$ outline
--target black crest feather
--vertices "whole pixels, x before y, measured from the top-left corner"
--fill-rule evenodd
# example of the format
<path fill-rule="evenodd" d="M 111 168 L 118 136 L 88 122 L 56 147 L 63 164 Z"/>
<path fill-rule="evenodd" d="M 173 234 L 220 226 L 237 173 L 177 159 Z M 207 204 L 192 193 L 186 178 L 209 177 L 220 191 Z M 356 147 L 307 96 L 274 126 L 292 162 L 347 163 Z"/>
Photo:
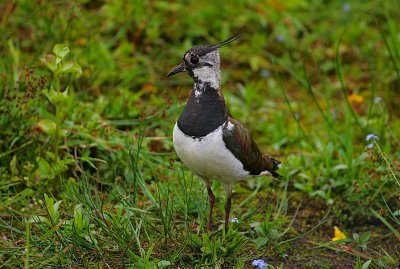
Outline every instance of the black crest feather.
<path fill-rule="evenodd" d="M 232 36 L 225 40 L 215 45 L 214 44 L 215 49 L 220 48 L 229 44 L 241 38 L 244 31 L 244 27 L 243 27 L 239 29 L 239 31 Z"/>
<path fill-rule="evenodd" d="M 202 56 L 208 53 L 218 49 L 231 43 L 241 38 L 244 31 L 244 27 L 242 27 L 239 31 L 232 36 L 225 40 L 215 45 L 203 45 L 192 47 L 185 55 L 190 52 L 195 54 L 199 56 Z"/>

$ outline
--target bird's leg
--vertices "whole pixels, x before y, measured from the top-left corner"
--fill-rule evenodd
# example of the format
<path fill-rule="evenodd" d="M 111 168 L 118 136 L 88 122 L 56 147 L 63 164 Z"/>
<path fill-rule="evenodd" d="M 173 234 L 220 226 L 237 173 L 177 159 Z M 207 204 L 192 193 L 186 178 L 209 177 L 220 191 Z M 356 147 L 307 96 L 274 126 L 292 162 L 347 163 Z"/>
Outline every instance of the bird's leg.
<path fill-rule="evenodd" d="M 215 197 L 213 193 L 211 188 L 211 184 L 209 183 L 208 182 L 207 187 L 208 195 L 210 208 L 209 209 L 208 219 L 207 224 L 207 231 L 211 231 L 212 219 L 212 214 L 215 201 Z"/>
<path fill-rule="evenodd" d="M 232 186 L 225 186 L 225 187 L 227 194 L 227 200 L 225 206 L 225 232 L 227 232 L 229 227 L 229 220 L 231 207 L 232 195 Z"/>
<path fill-rule="evenodd" d="M 228 194 L 227 200 L 225 206 L 225 232 L 229 231 L 228 230 L 229 224 L 229 219 L 231 207 L 231 194 Z"/>

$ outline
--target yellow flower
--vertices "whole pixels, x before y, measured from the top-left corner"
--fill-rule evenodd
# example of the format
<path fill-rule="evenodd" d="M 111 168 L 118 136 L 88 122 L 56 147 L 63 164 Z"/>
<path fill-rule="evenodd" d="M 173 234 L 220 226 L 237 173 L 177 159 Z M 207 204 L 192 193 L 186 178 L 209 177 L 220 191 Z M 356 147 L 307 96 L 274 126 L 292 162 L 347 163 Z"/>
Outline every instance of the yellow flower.
<path fill-rule="evenodd" d="M 363 96 L 355 94 L 351 94 L 347 96 L 348 101 L 351 103 L 362 103 L 364 100 Z"/>
<path fill-rule="evenodd" d="M 346 235 L 341 231 L 339 229 L 337 226 L 334 226 L 334 238 L 333 236 L 332 241 L 342 240 L 347 239 Z"/>

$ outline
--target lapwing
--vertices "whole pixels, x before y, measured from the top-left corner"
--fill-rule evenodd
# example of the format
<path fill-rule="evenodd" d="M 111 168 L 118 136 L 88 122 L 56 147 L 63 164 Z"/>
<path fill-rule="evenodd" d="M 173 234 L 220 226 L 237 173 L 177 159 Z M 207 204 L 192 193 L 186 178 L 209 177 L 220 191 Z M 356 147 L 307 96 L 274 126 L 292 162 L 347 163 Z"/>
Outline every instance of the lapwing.
<path fill-rule="evenodd" d="M 181 64 L 168 73 L 167 78 L 184 71 L 194 80 L 194 85 L 186 105 L 173 130 L 173 145 L 178 156 L 187 167 L 202 178 L 207 188 L 209 201 L 209 211 L 207 225 L 207 230 L 211 231 L 213 209 L 215 200 L 211 187 L 212 180 L 221 180 L 227 194 L 227 200 L 225 206 L 225 230 L 228 230 L 231 205 L 233 184 L 238 181 L 253 176 L 271 175 L 276 178 L 282 177 L 276 171 L 280 162 L 273 158 L 263 154 L 253 139 L 248 129 L 232 116 L 225 102 L 221 89 L 221 78 L 219 49 L 224 46 L 238 39 L 241 35 L 240 31 L 226 40 L 215 45 L 205 45 L 192 47 L 184 55 Z"/>

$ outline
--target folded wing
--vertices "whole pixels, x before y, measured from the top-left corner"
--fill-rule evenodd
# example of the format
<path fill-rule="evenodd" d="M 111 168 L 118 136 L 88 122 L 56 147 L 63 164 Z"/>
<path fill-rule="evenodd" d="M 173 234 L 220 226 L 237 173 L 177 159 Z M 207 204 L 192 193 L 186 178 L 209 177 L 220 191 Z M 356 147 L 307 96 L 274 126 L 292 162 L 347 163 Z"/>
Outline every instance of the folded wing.
<path fill-rule="evenodd" d="M 270 174 L 276 178 L 282 178 L 276 171 L 280 162 L 273 158 L 267 156 L 263 154 L 251 136 L 249 131 L 238 121 L 229 117 L 223 129 L 223 140 L 226 146 L 233 154 L 236 158 L 240 160 L 243 165 L 245 170 L 250 172 L 251 175 L 257 175 Z"/>

